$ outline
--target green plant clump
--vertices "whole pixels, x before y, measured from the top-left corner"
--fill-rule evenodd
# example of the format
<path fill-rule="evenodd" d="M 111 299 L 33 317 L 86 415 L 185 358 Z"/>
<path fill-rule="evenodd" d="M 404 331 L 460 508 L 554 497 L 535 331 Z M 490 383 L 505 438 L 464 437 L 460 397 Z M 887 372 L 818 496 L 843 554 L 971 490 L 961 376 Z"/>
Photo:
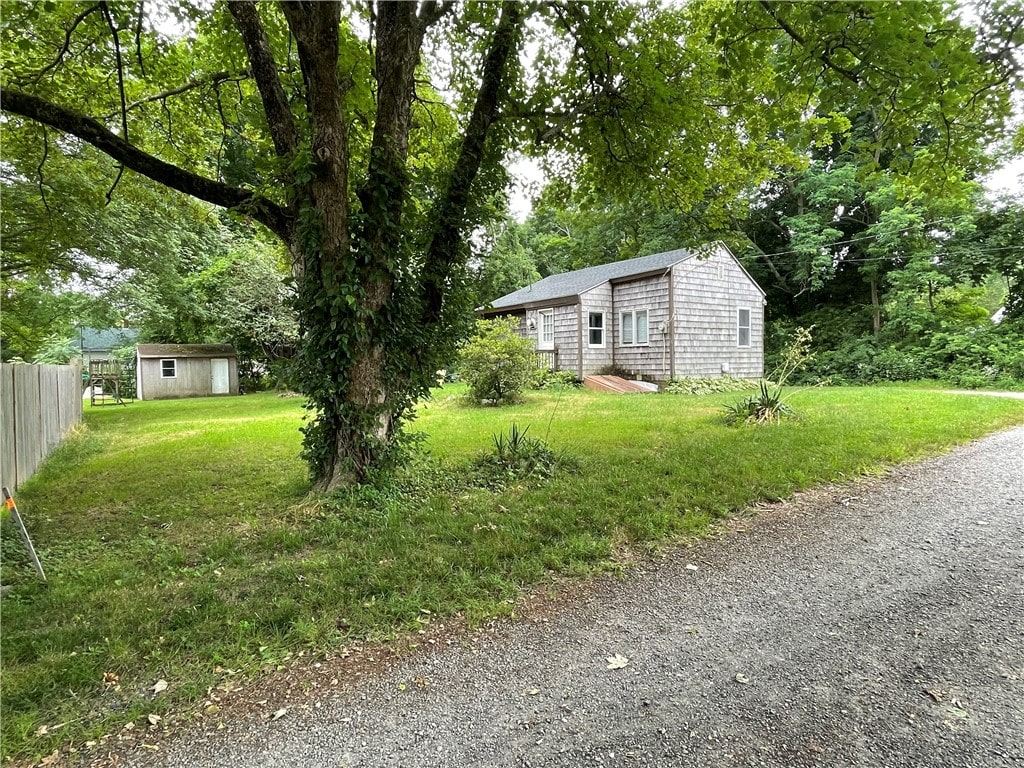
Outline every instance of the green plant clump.
<path fill-rule="evenodd" d="M 555 390 L 567 388 L 575 388 L 580 386 L 581 382 L 574 372 L 565 370 L 553 370 L 545 368 L 537 368 L 535 376 L 532 382 L 532 388 L 539 390 Z"/>
<path fill-rule="evenodd" d="M 791 341 L 782 353 L 780 362 L 770 380 L 764 379 L 760 380 L 757 392 L 731 406 L 724 406 L 725 420 L 729 425 L 748 424 L 770 424 L 777 423 L 785 418 L 795 416 L 795 411 L 785 401 L 795 393 L 783 394 L 783 388 L 792 375 L 806 366 L 814 358 L 810 349 L 813 327 L 809 328 L 797 328 Z M 828 384 L 827 380 L 820 384 Z"/>
<path fill-rule="evenodd" d="M 726 423 L 731 425 L 746 423 L 767 424 L 776 423 L 787 417 L 794 415 L 792 407 L 787 404 L 783 395 L 781 386 L 770 386 L 763 379 L 759 384 L 758 392 L 735 404 L 724 406 Z"/>
<path fill-rule="evenodd" d="M 753 386 L 753 382 L 729 376 L 721 376 L 719 377 L 681 377 L 670 379 L 664 386 L 662 392 L 669 394 L 682 394 L 699 395 L 741 391 L 748 390 Z"/>
<path fill-rule="evenodd" d="M 493 450 L 478 457 L 474 464 L 480 472 L 485 485 L 500 485 L 509 480 L 542 480 L 552 477 L 559 465 L 559 459 L 545 440 L 528 436 L 529 425 L 521 429 L 514 421 L 507 435 L 503 432 L 492 434 Z"/>

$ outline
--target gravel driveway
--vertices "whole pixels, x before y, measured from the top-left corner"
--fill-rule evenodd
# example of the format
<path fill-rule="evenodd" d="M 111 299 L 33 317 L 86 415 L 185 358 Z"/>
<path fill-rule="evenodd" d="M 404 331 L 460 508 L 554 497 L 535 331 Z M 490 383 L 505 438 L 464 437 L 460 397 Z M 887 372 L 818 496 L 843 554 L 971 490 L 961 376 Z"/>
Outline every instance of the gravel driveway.
<path fill-rule="evenodd" d="M 152 753 L 135 753 L 134 764 L 197 766 L 697 766 L 1024 766 L 1024 428 L 1016 428 L 925 463 L 896 470 L 886 477 L 814 492 L 732 523 L 727 534 L 632 571 L 624 578 L 603 580 L 577 604 L 543 618 L 508 625 L 429 656 L 420 656 L 305 711 L 294 709 L 277 721 L 243 720 L 214 733 L 194 733 Z M 629 660 L 623 668 L 609 670 L 607 659 L 617 654 Z"/>

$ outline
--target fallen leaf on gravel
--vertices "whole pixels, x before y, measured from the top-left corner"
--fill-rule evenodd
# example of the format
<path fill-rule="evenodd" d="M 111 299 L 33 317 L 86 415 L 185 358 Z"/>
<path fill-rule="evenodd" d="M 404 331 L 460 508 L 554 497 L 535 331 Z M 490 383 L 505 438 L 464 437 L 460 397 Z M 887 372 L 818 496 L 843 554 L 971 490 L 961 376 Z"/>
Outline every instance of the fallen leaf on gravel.
<path fill-rule="evenodd" d="M 742 673 L 736 673 L 735 678 L 736 682 L 743 684 L 749 684 L 750 681 L 748 677 Z"/>
<path fill-rule="evenodd" d="M 611 670 L 624 668 L 629 662 L 629 659 L 620 654 L 616 654 L 611 657 L 607 657 L 607 669 Z"/>
<path fill-rule="evenodd" d="M 157 725 L 162 719 L 160 715 L 154 713 L 150 713 L 147 717 L 148 722 L 152 725 Z"/>
<path fill-rule="evenodd" d="M 288 712 L 288 708 L 281 708 L 276 711 L 271 715 L 270 720 L 275 721 L 282 717 Z"/>
<path fill-rule="evenodd" d="M 54 750 L 50 755 L 42 759 L 40 763 L 41 766 L 45 766 L 54 765 L 60 758 L 60 754 L 59 750 Z"/>
<path fill-rule="evenodd" d="M 924 693 L 931 697 L 935 702 L 940 702 L 942 699 L 942 692 L 937 690 L 924 689 Z"/>
<path fill-rule="evenodd" d="M 150 688 L 154 694 L 158 694 L 167 689 L 168 685 L 167 681 L 160 679 Z"/>

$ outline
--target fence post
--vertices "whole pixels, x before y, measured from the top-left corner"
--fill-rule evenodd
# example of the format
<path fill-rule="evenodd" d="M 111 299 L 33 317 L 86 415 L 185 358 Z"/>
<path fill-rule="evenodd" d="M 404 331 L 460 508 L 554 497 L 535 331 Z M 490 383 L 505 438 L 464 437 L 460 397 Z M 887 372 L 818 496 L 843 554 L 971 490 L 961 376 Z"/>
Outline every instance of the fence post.
<path fill-rule="evenodd" d="M 15 486 L 17 477 L 15 399 L 13 366 L 9 364 L 0 364 L 0 485 Z"/>

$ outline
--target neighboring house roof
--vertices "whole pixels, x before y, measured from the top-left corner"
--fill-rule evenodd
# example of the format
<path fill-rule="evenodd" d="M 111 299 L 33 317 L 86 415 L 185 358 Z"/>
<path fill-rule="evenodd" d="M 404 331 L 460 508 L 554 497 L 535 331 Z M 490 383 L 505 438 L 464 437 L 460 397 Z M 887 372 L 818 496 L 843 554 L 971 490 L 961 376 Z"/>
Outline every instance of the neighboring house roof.
<path fill-rule="evenodd" d="M 604 283 L 630 279 L 666 270 L 685 260 L 698 256 L 709 246 L 702 246 L 694 250 L 682 248 L 549 276 L 539 281 L 497 299 L 480 310 L 485 311 L 516 309 L 539 306 L 560 300 L 574 299 L 584 292 Z M 721 241 L 713 244 L 725 248 Z"/>
<path fill-rule="evenodd" d="M 83 352 L 102 352 L 109 351 L 117 347 L 133 343 L 138 338 L 139 334 L 138 330 L 127 328 L 117 328 L 99 329 L 87 327 L 80 327 L 76 329 L 74 343 Z"/>
<path fill-rule="evenodd" d="M 232 345 L 228 344 L 139 344 L 137 350 L 140 358 L 192 358 L 235 357 L 236 353 Z"/>

